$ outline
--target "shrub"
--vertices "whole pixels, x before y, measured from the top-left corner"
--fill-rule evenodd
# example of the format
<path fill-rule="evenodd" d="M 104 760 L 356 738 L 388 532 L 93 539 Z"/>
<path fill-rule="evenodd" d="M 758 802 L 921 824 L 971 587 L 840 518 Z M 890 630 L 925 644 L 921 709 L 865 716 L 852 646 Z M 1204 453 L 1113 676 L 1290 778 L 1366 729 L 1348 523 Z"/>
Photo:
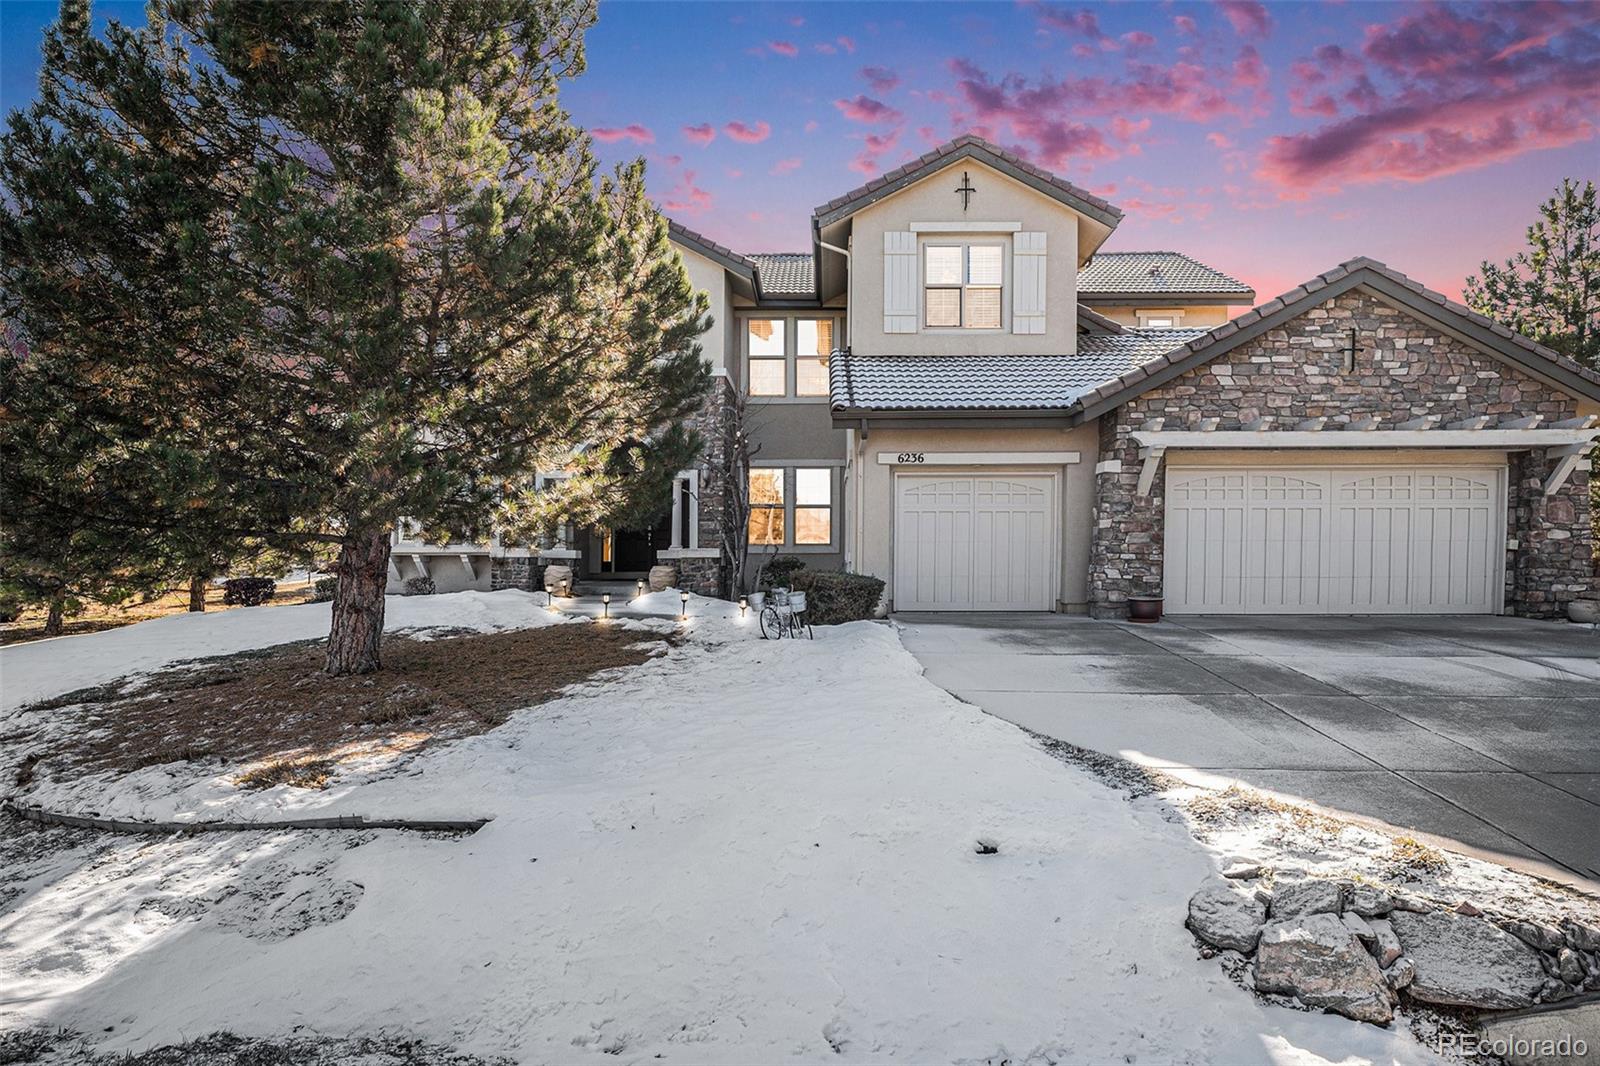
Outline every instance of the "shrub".
<path fill-rule="evenodd" d="M 829 625 L 872 618 L 886 583 L 877 577 L 845 572 L 801 570 L 793 575 L 793 588 L 807 594 L 807 618 L 814 625 Z"/>
<path fill-rule="evenodd" d="M 805 567 L 805 561 L 797 556 L 789 556 L 776 556 L 763 565 L 761 580 L 761 588 L 768 589 L 779 587 L 793 587 L 794 576 Z"/>
<path fill-rule="evenodd" d="M 276 583 L 274 579 L 263 577 L 242 577 L 229 579 L 224 582 L 224 592 L 223 601 L 225 605 L 257 606 L 270 601 L 274 596 Z"/>
<path fill-rule="evenodd" d="M 313 585 L 311 598 L 311 602 L 329 602 L 336 596 L 338 580 L 336 576 L 327 576 L 316 580 Z"/>
<path fill-rule="evenodd" d="M 437 590 L 434 582 L 430 577 L 421 576 L 408 579 L 404 583 L 405 595 L 409 596 L 420 595 L 433 595 Z"/>

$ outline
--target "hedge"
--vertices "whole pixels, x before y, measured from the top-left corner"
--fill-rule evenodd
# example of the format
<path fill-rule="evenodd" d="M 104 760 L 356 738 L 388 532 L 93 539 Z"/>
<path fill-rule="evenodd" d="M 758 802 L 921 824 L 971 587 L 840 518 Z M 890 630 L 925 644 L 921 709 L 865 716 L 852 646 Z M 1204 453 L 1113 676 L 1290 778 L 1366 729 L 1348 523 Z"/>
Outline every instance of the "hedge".
<path fill-rule="evenodd" d="M 338 583 L 338 576 L 328 576 L 317 579 L 313 584 L 311 602 L 327 602 L 333 600 L 336 594 Z"/>
<path fill-rule="evenodd" d="M 847 572 L 800 570 L 792 575 L 792 589 L 807 593 L 807 619 L 814 625 L 830 625 L 873 618 L 886 582 L 875 577 Z"/>
<path fill-rule="evenodd" d="M 224 583 L 223 603 L 227 605 L 256 606 L 268 602 L 274 597 L 276 584 L 275 579 L 264 577 L 243 577 L 227 579 Z"/>
<path fill-rule="evenodd" d="M 418 595 L 433 595 L 437 590 L 434 582 L 430 577 L 421 576 L 408 579 L 404 583 L 405 595 L 409 596 Z"/>

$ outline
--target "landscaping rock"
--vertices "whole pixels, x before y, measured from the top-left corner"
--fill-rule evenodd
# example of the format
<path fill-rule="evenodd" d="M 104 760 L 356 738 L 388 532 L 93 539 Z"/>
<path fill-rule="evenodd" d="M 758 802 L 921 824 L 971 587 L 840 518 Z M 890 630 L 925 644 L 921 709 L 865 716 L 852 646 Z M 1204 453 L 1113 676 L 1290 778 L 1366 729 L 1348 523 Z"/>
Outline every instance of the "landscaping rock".
<path fill-rule="evenodd" d="M 1391 916 L 1390 922 L 1406 954 L 1415 967 L 1416 975 L 1410 986 L 1410 994 L 1421 1002 L 1488 1009 L 1516 1009 L 1531 1006 L 1546 977 L 1537 954 L 1520 940 L 1485 919 L 1447 912 L 1418 915 L 1399 911 Z"/>
<path fill-rule="evenodd" d="M 1202 941 L 1217 947 L 1248 953 L 1254 950 L 1267 912 L 1267 906 L 1250 894 L 1239 890 L 1231 881 L 1214 875 L 1206 881 L 1190 900 L 1187 925 Z"/>
<path fill-rule="evenodd" d="M 1232 880 L 1253 880 L 1258 878 L 1263 874 L 1263 869 L 1259 864 L 1241 863 L 1230 866 L 1221 873 L 1224 878 Z"/>
<path fill-rule="evenodd" d="M 1390 967 L 1402 955 L 1403 950 L 1389 920 L 1385 919 L 1373 919 L 1367 923 L 1374 934 L 1374 942 L 1368 948 L 1373 952 L 1381 967 Z"/>
<path fill-rule="evenodd" d="M 1273 920 L 1282 921 L 1310 914 L 1321 913 L 1337 914 L 1340 910 L 1343 897 L 1343 888 L 1338 881 L 1315 879 L 1282 883 L 1275 886 L 1270 911 Z"/>
<path fill-rule="evenodd" d="M 1578 954 L 1570 948 L 1562 948 L 1558 953 L 1556 959 L 1557 976 L 1563 981 L 1571 985 L 1579 985 L 1583 982 L 1585 974 Z"/>
<path fill-rule="evenodd" d="M 1393 910 L 1423 914 L 1432 912 L 1435 908 L 1424 901 L 1412 897 L 1396 894 L 1393 898 Z"/>
<path fill-rule="evenodd" d="M 1259 991 L 1292 994 L 1308 1005 L 1319 1007 L 1358 1020 L 1387 1025 L 1393 1015 L 1390 990 L 1374 959 L 1339 917 L 1326 913 L 1313 913 L 1267 925 L 1261 932 L 1255 964 L 1255 985 Z"/>
<path fill-rule="evenodd" d="M 1557 978 L 1548 978 L 1539 992 L 1538 1000 L 1542 1002 L 1557 1002 L 1574 996 L 1579 993 Z"/>
<path fill-rule="evenodd" d="M 1569 919 L 1562 922 L 1562 928 L 1567 944 L 1574 949 L 1586 952 L 1600 952 L 1600 930 Z"/>
<path fill-rule="evenodd" d="M 1346 905 L 1347 909 L 1365 918 L 1380 917 L 1392 911 L 1396 907 L 1392 894 L 1373 886 L 1357 884 L 1351 888 Z"/>
<path fill-rule="evenodd" d="M 1561 931 L 1550 926 L 1527 920 L 1514 919 L 1500 924 L 1504 929 L 1535 950 L 1550 952 L 1558 951 L 1565 946 L 1565 939 Z"/>
<path fill-rule="evenodd" d="M 1341 920 L 1348 930 L 1354 935 L 1365 945 L 1375 940 L 1375 934 L 1368 923 L 1356 914 L 1347 912 L 1341 916 Z"/>
<path fill-rule="evenodd" d="M 1389 988 L 1397 992 L 1401 989 L 1409 986 L 1415 978 L 1415 967 L 1410 959 L 1402 956 L 1384 971 L 1384 979 Z"/>
<path fill-rule="evenodd" d="M 1462 900 L 1454 908 L 1455 913 L 1470 917 L 1481 917 L 1484 912 L 1474 904 L 1466 900 Z"/>
<path fill-rule="evenodd" d="M 676 568 L 670 565 L 660 564 L 651 567 L 648 573 L 648 587 L 651 592 L 658 592 L 677 587 L 678 577 L 678 572 Z"/>

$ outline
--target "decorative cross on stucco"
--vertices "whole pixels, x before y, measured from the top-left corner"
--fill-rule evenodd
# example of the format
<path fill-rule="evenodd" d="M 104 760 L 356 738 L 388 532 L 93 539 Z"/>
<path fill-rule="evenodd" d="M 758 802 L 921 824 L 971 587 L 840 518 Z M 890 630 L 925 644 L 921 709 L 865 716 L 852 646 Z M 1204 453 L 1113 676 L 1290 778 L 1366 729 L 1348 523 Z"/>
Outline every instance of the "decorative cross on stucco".
<path fill-rule="evenodd" d="M 976 190 L 970 183 L 967 172 L 963 172 L 963 177 L 962 184 L 954 190 L 962 197 L 963 203 L 963 211 L 966 211 L 970 203 L 970 199 L 972 195 Z"/>

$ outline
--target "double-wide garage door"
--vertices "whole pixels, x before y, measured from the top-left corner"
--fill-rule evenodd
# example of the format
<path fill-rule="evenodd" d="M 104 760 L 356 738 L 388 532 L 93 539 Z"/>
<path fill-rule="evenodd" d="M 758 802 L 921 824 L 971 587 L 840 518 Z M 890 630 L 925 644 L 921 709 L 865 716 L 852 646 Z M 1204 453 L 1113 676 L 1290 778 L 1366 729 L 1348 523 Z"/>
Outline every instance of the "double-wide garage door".
<path fill-rule="evenodd" d="M 1056 478 L 1049 475 L 902 475 L 896 476 L 896 527 L 894 533 L 894 606 L 897 611 L 1046 611 L 1054 608 L 1058 576 Z"/>
<path fill-rule="evenodd" d="M 1169 613 L 1495 613 L 1500 603 L 1505 520 L 1503 467 L 1272 468 L 1177 468 L 1167 470 L 1164 592 Z"/>

